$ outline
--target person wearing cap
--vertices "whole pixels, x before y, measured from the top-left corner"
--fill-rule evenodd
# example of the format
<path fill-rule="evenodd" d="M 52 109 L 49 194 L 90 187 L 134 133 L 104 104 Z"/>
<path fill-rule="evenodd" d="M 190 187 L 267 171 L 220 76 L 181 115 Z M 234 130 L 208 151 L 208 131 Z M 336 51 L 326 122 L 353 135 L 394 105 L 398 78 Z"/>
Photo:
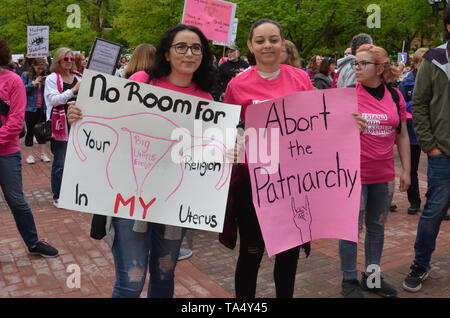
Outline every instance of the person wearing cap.
<path fill-rule="evenodd" d="M 249 67 L 249 64 L 240 58 L 239 52 L 239 48 L 234 44 L 228 46 L 227 52 L 228 60 L 222 64 L 219 68 L 219 74 L 220 82 L 222 93 L 226 91 L 227 86 L 231 79 Z"/>

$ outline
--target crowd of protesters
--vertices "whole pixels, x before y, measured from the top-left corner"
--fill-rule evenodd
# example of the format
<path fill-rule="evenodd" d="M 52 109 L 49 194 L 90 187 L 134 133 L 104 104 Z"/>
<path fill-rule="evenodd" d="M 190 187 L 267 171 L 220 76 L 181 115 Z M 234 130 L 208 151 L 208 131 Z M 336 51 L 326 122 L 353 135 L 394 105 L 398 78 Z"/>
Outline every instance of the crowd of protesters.
<path fill-rule="evenodd" d="M 360 130 L 361 152 L 361 180 L 362 186 L 359 231 L 365 226 L 365 270 L 359 281 L 356 267 L 358 243 L 342 240 L 338 243 L 342 274 L 341 292 L 344 297 L 363 298 L 362 290 L 370 291 L 387 298 L 396 297 L 396 289 L 382 278 L 378 287 L 367 283 L 370 265 L 380 266 L 384 242 L 384 226 L 392 205 L 394 170 L 394 146 L 398 150 L 401 166 L 399 174 L 399 191 L 407 192 L 410 206 L 406 212 L 412 215 L 421 212 L 415 244 L 415 256 L 410 272 L 403 282 L 403 289 L 412 292 L 418 292 L 430 271 L 430 264 L 441 222 L 449 219 L 450 195 L 450 124 L 447 110 L 450 103 L 450 7 L 444 13 L 444 44 L 437 48 L 420 48 L 414 53 L 410 70 L 405 71 L 405 65 L 392 63 L 386 50 L 376 44 L 368 33 L 355 35 L 341 59 L 318 55 L 309 58 L 306 65 L 293 42 L 286 40 L 280 23 L 263 18 L 255 22 L 249 31 L 246 54 L 241 56 L 241 49 L 234 44 L 227 47 L 226 54 L 218 63 L 203 32 L 194 26 L 177 25 L 167 30 L 156 47 L 148 43 L 137 46 L 130 60 L 123 55 L 117 68 L 116 76 L 211 100 L 242 106 L 241 123 L 245 124 L 245 108 L 250 104 L 297 92 L 348 87 L 355 89 L 358 101 L 358 113 L 354 113 L 355 127 Z M 4 38 L 0 37 L 0 102 L 1 110 L 0 143 L 0 184 L 6 201 L 14 216 L 18 230 L 30 253 L 50 257 L 58 257 L 58 250 L 38 237 L 32 213 L 23 195 L 20 141 L 19 137 L 25 125 L 25 147 L 31 147 L 37 142 L 42 162 L 52 162 L 51 183 L 54 206 L 58 204 L 70 126 L 82 118 L 82 113 L 75 103 L 88 59 L 83 53 L 74 54 L 71 48 L 61 47 L 49 58 L 21 59 L 12 65 L 10 50 Z M 148 297 L 173 297 L 175 269 L 186 229 L 113 217 L 108 217 L 106 224 L 107 239 L 112 251 L 116 272 L 113 297 L 140 297 L 148 270 L 150 274 Z M 239 255 L 235 275 L 236 298 L 255 298 L 258 272 L 265 246 L 253 203 L 248 166 L 244 163 L 234 164 L 229 195 L 233 197 L 226 213 L 232 212 L 240 239 Z M 301 248 L 309 255 L 311 246 L 307 243 L 277 254 L 273 273 L 277 297 L 293 297 L 298 261 Z M 422 152 L 428 155 L 428 182 L 427 201 L 422 209 L 418 183 L 418 165 Z M 385 124 L 391 128 L 383 135 L 371 133 L 363 114 L 380 113 L 387 115 Z M 37 133 L 36 127 L 48 122 L 51 126 L 50 146 L 52 158 L 46 153 L 45 145 L 48 140 Z M 238 136 L 235 148 L 228 153 L 233 161 L 244 148 L 244 140 Z M 31 153 L 24 162 L 34 164 L 36 160 Z M 172 239 L 166 239 L 165 232 L 171 232 Z M 55 127 L 56 120 L 64 124 Z"/>

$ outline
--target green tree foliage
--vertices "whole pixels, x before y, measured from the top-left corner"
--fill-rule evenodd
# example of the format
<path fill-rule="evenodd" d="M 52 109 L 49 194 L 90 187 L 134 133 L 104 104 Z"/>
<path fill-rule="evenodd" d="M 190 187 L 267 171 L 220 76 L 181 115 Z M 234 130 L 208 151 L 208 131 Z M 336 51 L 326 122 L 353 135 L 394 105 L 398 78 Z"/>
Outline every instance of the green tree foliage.
<path fill-rule="evenodd" d="M 32 25 L 48 25 L 50 28 L 50 51 L 53 52 L 58 48 L 63 46 L 88 53 L 96 36 L 108 38 L 108 28 L 112 28 L 112 21 L 114 17 L 120 9 L 120 0 L 83 0 L 79 1 L 69 0 L 0 0 L 0 34 L 6 38 L 13 52 L 18 53 L 25 53 L 27 49 L 27 26 Z M 80 28 L 75 27 L 70 28 L 67 22 L 73 12 L 67 12 L 68 6 L 72 4 L 78 4 L 81 10 L 80 21 Z"/>
<path fill-rule="evenodd" d="M 381 28 L 372 28 L 370 33 L 373 37 L 376 44 L 385 48 L 390 52 L 394 54 L 401 51 L 403 47 L 403 41 L 405 41 L 405 51 L 408 51 L 411 43 L 415 38 L 419 38 L 421 43 L 418 45 L 421 46 L 426 42 L 433 41 L 437 44 L 440 40 L 442 31 L 441 23 L 442 19 L 438 19 L 440 24 L 436 25 L 436 20 L 432 15 L 432 11 L 430 6 L 427 1 L 407 0 L 399 0 L 393 1 L 386 0 L 382 1 L 378 1 L 381 11 Z"/>
<path fill-rule="evenodd" d="M 85 15 L 81 13 L 81 27 L 70 29 L 67 25 L 67 20 L 70 15 L 66 8 L 75 1 L 63 0 L 58 1 L 46 0 L 0 0 L 0 6 L 1 17 L 0 24 L 0 34 L 6 38 L 13 52 L 18 53 L 26 53 L 27 47 L 27 26 L 32 25 L 48 25 L 50 28 L 50 50 L 53 51 L 61 46 L 68 46 L 75 50 L 88 50 L 89 46 L 96 34 L 91 30 Z"/>
<path fill-rule="evenodd" d="M 308 57 L 315 54 L 340 55 L 350 44 L 352 37 L 356 34 L 363 32 L 372 35 L 376 44 L 384 47 L 389 52 L 400 52 L 404 40 L 407 49 L 414 38 L 419 37 L 424 41 L 439 38 L 441 27 L 436 25 L 427 1 L 417 0 L 320 0 L 288 0 L 284 1 L 262 0 L 237 0 L 238 5 L 237 16 L 239 20 L 238 37 L 238 44 L 245 47 L 249 31 L 252 23 L 263 17 L 272 19 L 279 22 L 283 27 L 286 38 L 295 43 L 301 56 Z M 374 11 L 367 11 L 369 4 L 375 4 L 379 6 L 380 10 L 381 28 L 368 28 L 368 19 Z"/>
<path fill-rule="evenodd" d="M 365 9 L 365 3 L 370 2 L 366 0 L 327 0 L 317 1 L 311 0 L 283 1 L 261 0 L 248 1 L 244 0 L 237 0 L 238 5 L 237 16 L 239 20 L 239 28 L 238 41 L 244 45 L 248 36 L 248 31 L 253 23 L 260 18 L 269 18 L 279 22 L 282 26 L 285 33 L 286 38 L 295 43 L 301 56 L 310 56 L 314 54 L 331 54 L 338 50 L 345 50 L 354 33 L 361 32 L 366 22 Z"/>
<path fill-rule="evenodd" d="M 184 0 L 121 0 L 121 11 L 114 21 L 114 28 L 120 29 L 120 39 L 126 42 L 130 47 L 134 47 L 142 43 L 147 43 L 157 45 L 161 36 L 165 30 L 174 25 L 181 23 L 184 4 Z"/>
<path fill-rule="evenodd" d="M 365 32 L 373 36 L 375 43 L 383 47 L 393 55 L 402 50 L 403 40 L 407 51 L 414 39 L 419 39 L 417 46 L 440 44 L 441 38 L 441 18 L 436 19 L 432 14 L 431 8 L 426 0 L 238 0 L 228 0 L 237 3 L 236 17 L 239 19 L 237 43 L 245 53 L 250 26 L 260 18 L 269 18 L 279 22 L 283 28 L 287 39 L 295 43 L 301 55 L 306 58 L 316 54 L 333 55 L 341 55 L 355 34 Z M 0 0 L 0 34 L 6 38 L 14 53 L 26 53 L 26 25 L 50 25 L 50 46 L 52 51 L 61 46 L 68 46 L 75 50 L 89 52 L 95 37 L 102 37 L 111 41 L 121 43 L 124 47 L 132 48 L 141 43 L 157 44 L 163 32 L 168 28 L 181 22 L 184 4 L 184 0 Z M 71 28 L 67 27 L 67 20 L 71 13 L 67 12 L 67 7 L 71 4 L 78 4 L 81 8 L 81 28 Z M 367 23 L 368 17 L 374 12 L 366 12 L 369 4 L 376 4 L 380 7 L 381 28 L 368 28 Z M 213 52 L 222 53 L 222 47 L 214 47 Z"/>

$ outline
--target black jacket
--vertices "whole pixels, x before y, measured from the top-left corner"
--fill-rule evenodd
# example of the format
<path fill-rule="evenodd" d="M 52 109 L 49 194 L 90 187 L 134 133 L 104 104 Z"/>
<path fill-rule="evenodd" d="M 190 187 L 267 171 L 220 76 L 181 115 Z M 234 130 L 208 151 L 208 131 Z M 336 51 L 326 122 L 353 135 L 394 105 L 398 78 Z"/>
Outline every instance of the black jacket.
<path fill-rule="evenodd" d="M 226 89 L 228 84 L 231 80 L 233 78 L 239 73 L 243 71 L 245 69 L 249 67 L 249 64 L 243 60 L 239 58 L 239 60 L 235 62 L 229 61 L 223 63 L 219 68 L 219 73 L 222 92 L 225 92 Z"/>
<path fill-rule="evenodd" d="M 314 87 L 318 89 L 327 89 L 331 88 L 332 84 L 332 83 L 331 79 L 327 76 L 321 73 L 317 73 L 314 78 Z"/>

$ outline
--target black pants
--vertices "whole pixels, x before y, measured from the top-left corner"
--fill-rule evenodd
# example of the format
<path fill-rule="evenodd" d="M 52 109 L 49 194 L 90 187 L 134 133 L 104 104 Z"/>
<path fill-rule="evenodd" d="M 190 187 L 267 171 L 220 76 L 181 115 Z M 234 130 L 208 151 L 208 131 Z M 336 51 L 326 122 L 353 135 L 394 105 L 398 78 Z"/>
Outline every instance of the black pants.
<path fill-rule="evenodd" d="M 236 201 L 237 218 L 240 240 L 240 245 L 239 256 L 236 268 L 235 279 L 236 298 L 254 298 L 255 296 L 258 272 L 265 248 L 264 242 L 255 211 L 252 200 L 252 194 L 248 168 L 247 166 L 239 166 L 241 173 L 246 174 L 245 181 L 241 184 L 240 188 L 236 193 Z M 275 255 L 274 278 L 277 298 L 292 298 L 293 296 L 300 246 Z"/>
<path fill-rule="evenodd" d="M 36 112 L 26 111 L 25 114 L 25 120 L 27 131 L 25 138 L 25 145 L 28 147 L 33 147 L 34 127 L 35 125 L 40 122 L 44 122 L 46 118 L 46 116 L 42 110 L 43 109 L 39 109 L 38 108 Z M 45 144 L 45 140 L 44 142 L 40 142 L 40 144 Z"/>
<path fill-rule="evenodd" d="M 411 180 L 411 184 L 408 190 L 407 189 L 408 200 L 411 205 L 420 207 L 421 202 L 419 189 L 418 178 L 418 167 L 421 153 L 421 149 L 419 145 L 411 145 L 411 175 L 410 173 Z"/>

